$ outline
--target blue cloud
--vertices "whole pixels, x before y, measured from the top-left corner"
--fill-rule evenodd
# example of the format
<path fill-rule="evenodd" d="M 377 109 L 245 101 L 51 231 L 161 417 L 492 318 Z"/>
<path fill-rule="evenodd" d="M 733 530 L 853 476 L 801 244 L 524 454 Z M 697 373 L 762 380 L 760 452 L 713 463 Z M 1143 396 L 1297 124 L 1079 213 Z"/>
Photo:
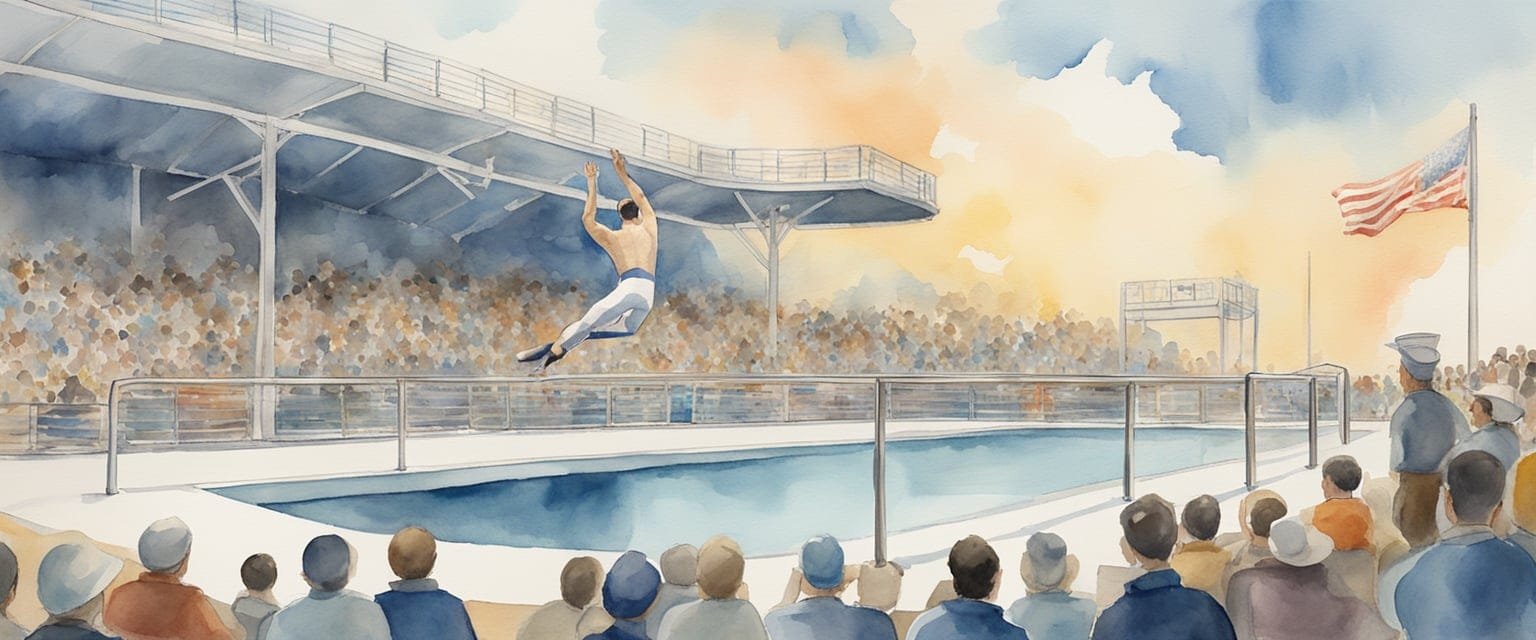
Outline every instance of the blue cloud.
<path fill-rule="evenodd" d="M 436 11 L 435 26 L 439 34 L 448 39 L 455 39 L 476 31 L 490 32 L 511 18 L 516 12 L 520 0 L 438 0 L 434 3 Z"/>
<path fill-rule="evenodd" d="M 849 57 L 862 58 L 910 53 L 915 43 L 912 33 L 891 11 L 891 0 L 783 0 L 767 3 L 756 0 L 604 0 L 597 8 L 597 25 L 605 31 L 598 44 L 606 56 L 605 71 L 616 78 L 647 69 L 665 49 L 666 44 L 708 15 L 729 15 L 770 21 L 780 48 L 787 48 L 803 40 L 826 37 L 831 32 L 841 39 L 838 43 Z"/>
<path fill-rule="evenodd" d="M 1088 0 L 1071 4 L 1040 0 L 1003 0 L 997 21 L 971 34 L 970 45 L 976 56 L 991 62 L 1014 64 L 1021 75 L 1048 79 L 1080 62 L 1088 49 L 1104 39 L 1113 42 L 1108 74 L 1127 84 L 1142 72 L 1151 72 L 1149 88 L 1182 117 L 1173 140 L 1180 148 L 1226 159 L 1239 155 L 1250 133 L 1312 120 L 1353 122 L 1375 117 L 1398 123 L 1415 122 L 1436 113 L 1452 100 L 1475 98 L 1461 93 L 1487 72 L 1526 65 L 1536 56 L 1529 34 L 1536 25 L 1536 6 L 1511 3 L 1415 3 L 1411 9 L 1393 0 L 1350 2 L 1268 0 L 1261 2 L 1182 0 L 1152 4 Z"/>

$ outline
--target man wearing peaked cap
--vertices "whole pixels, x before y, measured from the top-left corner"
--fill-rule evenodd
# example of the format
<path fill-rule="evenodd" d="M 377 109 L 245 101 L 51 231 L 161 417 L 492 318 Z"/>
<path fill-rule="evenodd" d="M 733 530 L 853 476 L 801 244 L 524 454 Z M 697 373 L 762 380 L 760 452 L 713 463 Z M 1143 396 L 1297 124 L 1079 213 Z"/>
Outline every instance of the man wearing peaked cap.
<path fill-rule="evenodd" d="M 1413 549 L 1426 548 L 1438 539 L 1436 512 L 1442 482 L 1441 462 L 1456 443 L 1470 435 L 1468 423 L 1453 402 L 1432 388 L 1433 377 L 1441 356 L 1437 350 L 1439 335 L 1430 333 L 1411 333 L 1400 336 L 1387 346 L 1397 351 L 1400 357 L 1399 379 L 1405 393 L 1403 401 L 1393 413 L 1390 424 L 1391 450 L 1391 467 L 1398 479 L 1398 488 L 1394 500 L 1394 521 Z"/>
<path fill-rule="evenodd" d="M 831 535 L 817 535 L 802 545 L 799 564 L 800 588 L 806 598 L 788 606 L 771 612 L 763 619 L 768 635 L 773 640 L 893 640 L 897 637 L 893 622 L 884 612 L 874 609 L 845 605 L 839 596 L 848 584 L 844 552 L 839 542 Z"/>

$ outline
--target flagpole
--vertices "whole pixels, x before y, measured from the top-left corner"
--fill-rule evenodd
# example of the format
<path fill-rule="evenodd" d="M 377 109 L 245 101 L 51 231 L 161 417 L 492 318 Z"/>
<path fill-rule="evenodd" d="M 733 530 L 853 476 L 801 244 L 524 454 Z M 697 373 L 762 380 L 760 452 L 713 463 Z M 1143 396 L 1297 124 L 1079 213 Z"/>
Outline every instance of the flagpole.
<path fill-rule="evenodd" d="M 1478 360 L 1478 263 L 1477 204 L 1478 186 L 1477 175 L 1477 110 L 1476 103 L 1470 104 L 1469 125 L 1468 174 L 1469 266 L 1468 311 L 1468 352 L 1467 375 L 1474 375 Z"/>

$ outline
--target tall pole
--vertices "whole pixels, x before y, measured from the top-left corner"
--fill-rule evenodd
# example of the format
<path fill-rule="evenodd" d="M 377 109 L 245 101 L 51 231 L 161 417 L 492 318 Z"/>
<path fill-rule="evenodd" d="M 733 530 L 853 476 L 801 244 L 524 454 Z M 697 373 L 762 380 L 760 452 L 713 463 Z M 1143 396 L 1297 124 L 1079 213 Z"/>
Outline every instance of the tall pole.
<path fill-rule="evenodd" d="M 1469 121 L 1468 178 L 1469 260 L 1468 313 L 1468 352 L 1467 371 L 1469 376 L 1474 374 L 1478 359 L 1478 272 L 1477 195 L 1478 191 L 1477 172 L 1477 108 L 1474 102 L 1470 107 Z"/>
<path fill-rule="evenodd" d="M 768 226 L 767 250 L 768 270 L 768 334 L 766 359 L 767 363 L 766 370 L 772 372 L 778 371 L 777 343 L 779 335 L 778 324 L 780 245 L 781 240 L 779 207 L 775 207 L 770 210 Z"/>
<path fill-rule="evenodd" d="M 260 173 L 261 198 L 260 211 L 261 215 L 258 325 L 256 339 L 256 373 L 263 377 L 275 377 L 275 271 L 277 196 L 277 154 L 278 132 L 274 120 L 267 118 L 264 123 Z M 252 439 L 261 439 L 275 431 L 276 393 L 273 387 L 259 385 L 256 401 L 255 423 L 252 427 Z"/>
<path fill-rule="evenodd" d="M 1307 254 L 1306 272 L 1307 276 L 1306 285 L 1306 300 L 1305 304 L 1306 324 L 1306 366 L 1311 367 L 1313 363 L 1312 328 L 1312 267 L 1311 254 L 1310 250 Z"/>

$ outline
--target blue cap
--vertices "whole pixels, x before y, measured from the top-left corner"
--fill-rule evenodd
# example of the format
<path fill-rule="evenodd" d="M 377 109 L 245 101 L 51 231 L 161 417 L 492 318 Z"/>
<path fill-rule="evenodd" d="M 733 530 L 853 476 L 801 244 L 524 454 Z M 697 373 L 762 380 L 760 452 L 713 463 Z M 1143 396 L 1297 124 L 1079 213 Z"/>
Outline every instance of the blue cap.
<path fill-rule="evenodd" d="M 1440 336 L 1436 334 L 1419 332 L 1406 334 L 1397 337 L 1393 342 L 1385 345 L 1398 351 L 1400 355 L 1402 365 L 1414 379 L 1422 381 L 1432 380 L 1441 357 L 1437 349 Z"/>
<path fill-rule="evenodd" d="M 817 589 L 831 589 L 842 585 L 844 580 L 844 553 L 838 541 L 830 535 L 822 534 L 808 540 L 802 547 L 800 555 L 800 568 L 807 582 Z"/>
<path fill-rule="evenodd" d="M 660 573 L 647 559 L 643 553 L 631 550 L 624 553 L 613 564 L 602 587 L 604 609 L 615 619 L 633 619 L 645 614 L 657 596 L 661 582 Z"/>
<path fill-rule="evenodd" d="M 305 577 L 322 591 L 339 591 L 349 582 L 351 569 L 351 549 L 348 543 L 339 536 L 331 534 L 316 537 L 309 542 L 302 554 L 302 569 Z"/>

